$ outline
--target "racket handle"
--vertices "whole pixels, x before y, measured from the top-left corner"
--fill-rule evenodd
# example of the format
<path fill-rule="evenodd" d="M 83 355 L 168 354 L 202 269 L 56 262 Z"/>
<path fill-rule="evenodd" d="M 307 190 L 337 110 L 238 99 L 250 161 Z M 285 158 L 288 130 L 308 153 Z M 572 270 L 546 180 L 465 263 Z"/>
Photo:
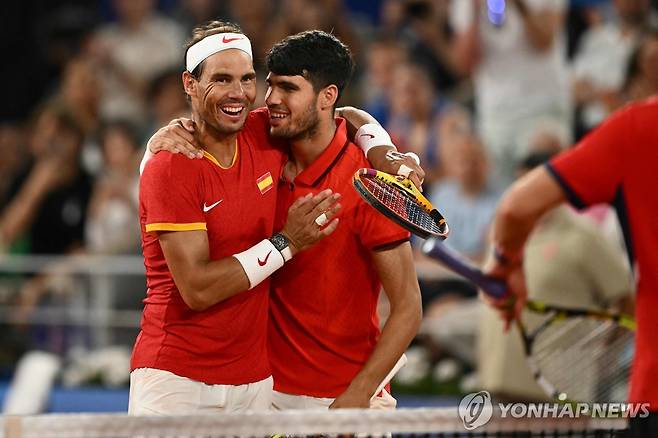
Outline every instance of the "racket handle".
<path fill-rule="evenodd" d="M 499 280 L 486 275 L 481 270 L 474 266 L 458 253 L 440 242 L 439 240 L 432 238 L 426 241 L 421 249 L 423 253 L 432 258 L 439 261 L 456 273 L 469 280 L 481 289 L 485 293 L 493 298 L 503 298 L 507 293 L 507 287 L 505 283 Z"/>

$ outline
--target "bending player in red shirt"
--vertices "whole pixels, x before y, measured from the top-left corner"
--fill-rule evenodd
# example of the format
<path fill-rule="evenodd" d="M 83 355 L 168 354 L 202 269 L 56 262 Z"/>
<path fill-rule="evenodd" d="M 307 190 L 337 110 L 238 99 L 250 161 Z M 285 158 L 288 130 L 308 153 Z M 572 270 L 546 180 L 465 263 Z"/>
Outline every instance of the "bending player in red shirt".
<path fill-rule="evenodd" d="M 616 208 L 624 233 L 628 253 L 636 274 L 636 310 L 637 326 L 635 355 L 633 364 L 629 402 L 650 403 L 650 415 L 646 418 L 635 418 L 630 421 L 630 437 L 658 437 L 658 386 L 654 380 L 658 372 L 658 350 L 656 346 L 658 295 L 658 190 L 658 130 L 654 127 L 658 116 L 658 96 L 645 101 L 630 105 L 616 113 L 573 148 L 556 157 L 546 166 L 533 171 L 516 182 L 502 198 L 495 217 L 492 236 L 496 255 L 488 264 L 488 273 L 506 280 L 515 304 L 514 309 L 510 309 L 508 300 L 494 303 L 508 321 L 519 315 L 527 294 L 522 266 L 522 251 L 528 236 L 544 213 L 566 200 L 580 208 L 600 203 L 609 203 Z"/>
<path fill-rule="evenodd" d="M 338 195 L 326 190 L 299 198 L 284 215 L 288 218 L 275 229 L 281 231 L 273 235 L 277 180 L 283 159 L 282 151 L 267 146 L 266 111 L 248 113 L 256 95 L 255 78 L 249 40 L 235 27 L 217 22 L 208 28 L 197 29 L 186 53 L 186 70 L 183 74 L 184 89 L 191 102 L 197 140 L 203 145 L 204 160 L 190 160 L 180 155 L 161 153 L 146 164 L 140 183 L 140 218 L 148 288 L 140 331 L 133 350 L 129 411 L 132 415 L 167 415 L 270 408 L 272 381 L 267 351 L 269 276 L 298 252 L 333 232 L 337 227 Z M 327 226 L 318 227 L 316 218 L 321 215 L 327 218 Z"/>

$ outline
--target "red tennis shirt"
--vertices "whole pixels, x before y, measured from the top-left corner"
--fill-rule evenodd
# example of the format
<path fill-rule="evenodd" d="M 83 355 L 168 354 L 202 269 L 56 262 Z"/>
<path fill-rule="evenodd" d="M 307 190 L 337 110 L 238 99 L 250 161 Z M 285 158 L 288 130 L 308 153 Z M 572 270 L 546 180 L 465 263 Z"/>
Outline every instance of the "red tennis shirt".
<path fill-rule="evenodd" d="M 564 189 L 571 203 L 580 208 L 599 203 L 610 203 L 616 208 L 623 230 L 629 256 L 634 265 L 637 285 L 636 298 L 636 315 L 637 321 L 636 348 L 631 379 L 630 402 L 650 402 L 652 411 L 658 410 L 658 383 L 654 380 L 658 374 L 658 263 L 658 130 L 655 125 L 658 120 L 658 98 L 654 98 L 630 105 L 616 113 L 579 143 L 576 147 L 556 157 L 547 167 Z"/>
<path fill-rule="evenodd" d="M 164 370 L 208 384 L 243 384 L 262 380 L 271 374 L 266 345 L 267 337 L 269 278 L 250 291 L 242 292 L 201 312 L 191 310 L 182 299 L 169 270 L 158 239 L 157 232 L 169 231 L 208 230 L 210 258 L 216 260 L 243 251 L 272 235 L 276 200 L 276 179 L 280 175 L 283 153 L 271 145 L 268 136 L 268 110 L 251 111 L 242 132 L 238 135 L 236 153 L 233 164 L 225 169 L 207 152 L 202 160 L 191 160 L 182 155 L 175 155 L 165 152 L 159 153 L 147 163 L 140 184 L 140 220 L 148 289 L 139 333 L 134 349 L 131 364 L 132 369 L 147 367 Z"/>
<path fill-rule="evenodd" d="M 352 176 L 359 168 L 371 167 L 360 149 L 348 140 L 344 120 L 337 118 L 337 131 L 332 141 L 317 160 L 299 174 L 292 183 L 280 177 L 279 198 L 275 228 L 279 229 L 286 220 L 288 207 L 299 197 L 329 188 L 342 195 L 339 227 L 334 233 L 309 249 L 298 254 L 281 270 L 274 274 L 270 299 L 270 312 L 269 347 L 275 390 L 286 393 L 319 397 L 336 397 L 344 391 L 371 355 L 380 334 L 377 306 L 381 285 L 371 260 L 371 250 L 408 239 L 409 233 L 386 218 L 362 200 L 352 186 Z"/>

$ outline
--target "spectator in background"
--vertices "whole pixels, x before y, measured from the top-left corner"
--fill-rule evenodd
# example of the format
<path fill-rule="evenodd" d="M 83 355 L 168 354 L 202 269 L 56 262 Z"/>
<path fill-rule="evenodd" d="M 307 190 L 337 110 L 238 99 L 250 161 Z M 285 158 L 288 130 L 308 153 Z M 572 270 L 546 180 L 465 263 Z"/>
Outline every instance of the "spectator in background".
<path fill-rule="evenodd" d="M 240 24 L 241 27 L 250 38 L 253 47 L 255 68 L 263 74 L 265 67 L 263 63 L 267 52 L 274 42 L 279 40 L 271 40 L 273 29 L 276 29 L 277 21 L 277 16 L 280 16 L 282 11 L 276 11 L 277 5 L 268 0 L 254 0 L 250 1 L 236 0 L 230 0 L 228 3 L 228 12 L 232 20 Z M 295 11 L 295 15 L 303 11 Z"/>
<path fill-rule="evenodd" d="M 99 125 L 99 106 L 101 95 L 98 80 L 98 74 L 99 72 L 89 59 L 79 57 L 74 58 L 65 65 L 60 87 L 59 94 L 55 98 L 55 102 L 65 107 L 67 112 L 71 114 L 75 120 L 76 124 L 82 129 L 83 135 L 87 138 L 94 135 L 98 129 Z"/>
<path fill-rule="evenodd" d="M 389 0 L 384 2 L 382 9 L 382 21 L 384 29 L 389 35 L 393 35 L 404 41 L 409 51 L 409 57 L 415 63 L 422 64 L 429 73 L 436 88 L 442 92 L 450 92 L 456 85 L 458 80 L 451 50 L 451 33 L 449 23 L 449 0 Z"/>
<path fill-rule="evenodd" d="M 100 105 L 102 96 L 98 78 L 100 71 L 97 67 L 89 58 L 77 57 L 69 61 L 64 67 L 59 89 L 47 104 L 62 108 L 61 109 L 72 116 L 76 124 L 82 131 L 83 137 L 82 164 L 85 170 L 94 175 L 100 172 L 102 165 L 101 153 L 97 143 L 98 130 L 100 125 Z"/>
<path fill-rule="evenodd" d="M 658 31 L 653 30 L 644 37 L 636 51 L 631 58 L 627 80 L 624 88 L 625 96 L 628 101 L 642 100 L 658 93 Z"/>
<path fill-rule="evenodd" d="M 50 106 L 43 109 L 39 114 L 32 129 L 31 146 L 34 161 L 19 190 L 5 209 L 0 214 L 0 240 L 4 242 L 5 250 L 21 241 L 31 254 L 56 255 L 71 255 L 84 251 L 84 231 L 88 206 L 92 188 L 92 179 L 84 170 L 81 163 L 81 153 L 83 142 L 83 133 L 72 115 L 56 107 Z M 20 309 L 11 315 L 15 323 L 25 323 L 43 296 L 55 292 L 54 296 L 68 295 L 78 290 L 66 268 L 67 259 L 63 258 L 46 267 L 22 285 L 18 298 Z M 63 333 L 68 331 L 67 327 L 48 326 L 42 329 L 36 328 L 34 340 L 42 348 L 63 353 L 66 347 L 63 343 Z"/>
<path fill-rule="evenodd" d="M 380 13 L 380 30 L 383 34 L 396 36 L 403 24 L 405 16 L 405 9 L 406 1 L 386 0 L 382 2 Z"/>
<path fill-rule="evenodd" d="M 102 129 L 100 137 L 104 162 L 104 169 L 95 186 L 89 206 L 86 227 L 86 250 L 91 254 L 112 255 L 139 254 L 141 247 L 139 219 L 139 162 L 141 149 L 136 127 L 127 121 L 115 121 L 107 123 Z M 91 286 L 97 288 L 104 287 L 108 295 L 105 299 L 108 305 L 114 310 L 141 310 L 145 285 L 144 276 L 125 275 L 99 276 L 90 277 Z M 116 327 L 110 334 L 112 343 L 131 347 L 138 332 L 137 328 Z"/>
<path fill-rule="evenodd" d="M 86 232 L 87 247 L 90 252 L 104 254 L 138 254 L 140 246 L 140 233 L 138 212 L 139 174 L 138 170 L 140 157 L 136 154 L 140 144 L 135 127 L 126 121 L 115 121 L 107 124 L 102 131 L 101 140 L 104 162 L 104 169 L 94 188 L 89 207 Z"/>
<path fill-rule="evenodd" d="M 495 174 L 504 184 L 514 180 L 515 165 L 527 152 L 517 139 L 518 126 L 532 126 L 538 118 L 551 117 L 567 126 L 571 127 L 571 111 L 565 50 L 563 38 L 563 19 L 567 1 L 535 0 L 517 0 L 507 1 L 504 18 L 495 25 L 488 13 L 487 2 L 483 0 L 464 0 L 451 2 L 451 22 L 455 31 L 453 58 L 456 69 L 463 75 L 473 74 L 475 82 L 475 101 L 480 135 L 493 160 Z"/>
<path fill-rule="evenodd" d="M 0 211 L 3 211 L 9 201 L 15 194 L 19 187 L 15 187 L 17 181 L 26 170 L 26 166 L 29 164 L 28 155 L 25 145 L 25 134 L 21 126 L 17 123 L 4 123 L 0 125 L 0 157 L 3 157 L 0 161 L 0 188 Z"/>
<path fill-rule="evenodd" d="M 528 153 L 541 152 L 555 154 L 569 145 L 571 135 L 569 127 L 564 125 L 561 121 L 549 117 L 538 119 L 534 125 L 527 127 L 519 127 L 519 142 Z"/>
<path fill-rule="evenodd" d="M 341 41 L 347 45 L 355 56 L 360 56 L 361 42 L 357 30 L 353 24 L 353 18 L 350 11 L 345 5 L 345 0 L 283 0 L 283 11 L 293 31 L 287 34 L 291 34 L 310 29 L 320 29 L 336 35 Z"/>
<path fill-rule="evenodd" d="M 361 84 L 363 104 L 364 109 L 380 122 L 382 126 L 387 126 L 389 108 L 388 97 L 394 83 L 394 66 L 407 62 L 407 54 L 405 48 L 397 38 L 390 36 L 380 36 L 369 43 L 366 53 L 366 69 Z"/>
<path fill-rule="evenodd" d="M 101 113 L 105 119 L 127 118 L 145 123 L 145 96 L 148 84 L 158 73 L 179 65 L 182 54 L 184 35 L 180 26 L 173 21 L 155 13 L 155 0 L 113 0 L 119 22 L 101 27 L 87 45 L 87 51 L 102 69 L 101 80 L 104 96 L 101 105 Z"/>
<path fill-rule="evenodd" d="M 429 183 L 437 179 L 441 172 L 439 156 L 439 140 L 436 135 L 441 118 L 449 111 L 447 102 L 436 92 L 427 72 L 419 65 L 405 63 L 393 68 L 392 86 L 388 93 L 388 106 L 389 112 L 385 127 L 401 151 L 406 152 L 415 152 L 420 158 L 426 173 L 425 181 Z"/>
<path fill-rule="evenodd" d="M 487 156 L 481 141 L 471 132 L 464 131 L 459 135 L 455 135 L 450 141 L 443 144 L 441 154 L 445 169 L 444 178 L 432 184 L 426 186 L 430 202 L 445 216 L 450 228 L 450 239 L 445 243 L 476 263 L 482 262 L 487 246 L 487 235 L 499 196 L 499 191 L 493 186 Z M 443 302 L 448 298 L 476 297 L 476 288 L 453 273 L 417 251 L 415 255 L 424 303 L 428 307 L 436 298 Z"/>
<path fill-rule="evenodd" d="M 28 237 L 32 254 L 65 254 L 82 246 L 86 213 L 92 185 L 92 179 L 83 169 L 81 163 L 81 150 L 83 142 L 83 132 L 70 114 L 55 107 L 48 107 L 40 112 L 32 129 L 31 146 L 34 161 L 19 190 L 7 206 L 0 213 L 0 240 L 6 248 L 22 236 Z"/>
<path fill-rule="evenodd" d="M 274 44 L 287 36 L 307 30 L 317 29 L 333 34 L 349 47 L 354 57 L 358 59 L 361 54 L 361 40 L 356 31 L 357 27 L 352 24 L 353 19 L 343 0 L 282 0 L 278 15 L 269 26 L 270 30 L 268 44 L 264 49 L 269 49 Z M 359 98 L 356 87 L 349 87 L 344 90 L 341 102 L 348 105 L 357 104 Z M 353 80 L 358 81 L 358 69 Z M 263 33 L 260 28 L 257 33 Z M 355 65 L 360 66 L 358 60 Z M 241 0 L 233 0 L 239 3 Z M 250 34 L 248 29 L 244 29 Z"/>
<path fill-rule="evenodd" d="M 445 166 L 445 178 L 428 187 L 430 200 L 444 215 L 450 226 L 450 239 L 447 244 L 477 263 L 482 262 L 487 246 L 487 236 L 490 224 L 500 193 L 492 184 L 488 159 L 482 142 L 473 134 L 465 134 L 459 139 L 444 145 L 442 155 Z"/>
<path fill-rule="evenodd" d="M 623 103 L 622 90 L 625 80 L 629 60 L 651 25 L 656 23 L 656 15 L 652 12 L 649 0 L 613 0 L 615 15 L 612 20 L 594 25 L 584 33 L 573 60 L 573 97 L 577 106 L 576 131 L 577 137 L 580 137 L 603 120 L 611 112 Z"/>
<path fill-rule="evenodd" d="M 181 76 L 180 71 L 173 69 L 164 72 L 154 78 L 149 87 L 148 97 L 150 112 L 149 123 L 147 128 L 148 138 L 159 128 L 166 125 L 175 118 L 190 116 L 190 109 L 185 95 L 181 90 Z"/>

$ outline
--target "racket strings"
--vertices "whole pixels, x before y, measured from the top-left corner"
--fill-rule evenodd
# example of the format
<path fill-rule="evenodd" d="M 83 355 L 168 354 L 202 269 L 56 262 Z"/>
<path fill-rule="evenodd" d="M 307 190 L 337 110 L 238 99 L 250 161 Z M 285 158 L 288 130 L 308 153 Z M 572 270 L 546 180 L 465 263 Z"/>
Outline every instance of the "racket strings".
<path fill-rule="evenodd" d="M 633 332 L 620 327 L 612 321 L 581 317 L 577 317 L 553 322 L 536 335 L 533 345 L 532 358 L 544 377 L 559 393 L 565 393 L 569 400 L 591 402 L 625 401 L 627 397 L 627 381 L 633 354 Z"/>
<path fill-rule="evenodd" d="M 400 189 L 397 189 L 384 182 L 372 177 L 362 177 L 361 180 L 364 186 L 377 201 L 405 220 L 419 227 L 432 233 L 440 233 L 443 231 L 432 217 L 428 211 L 423 208 L 409 196 L 402 193 Z"/>

